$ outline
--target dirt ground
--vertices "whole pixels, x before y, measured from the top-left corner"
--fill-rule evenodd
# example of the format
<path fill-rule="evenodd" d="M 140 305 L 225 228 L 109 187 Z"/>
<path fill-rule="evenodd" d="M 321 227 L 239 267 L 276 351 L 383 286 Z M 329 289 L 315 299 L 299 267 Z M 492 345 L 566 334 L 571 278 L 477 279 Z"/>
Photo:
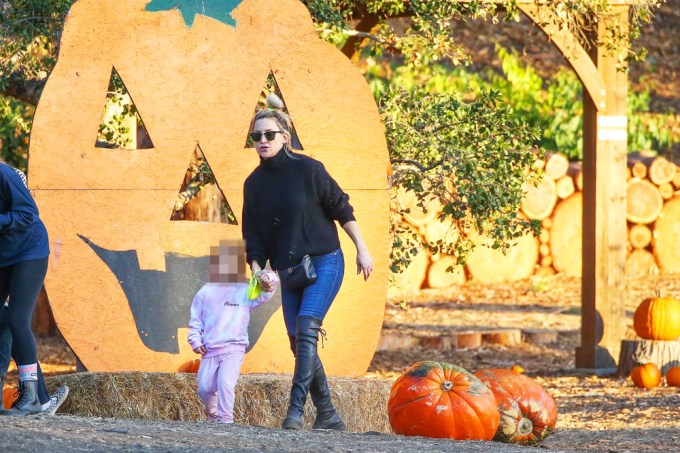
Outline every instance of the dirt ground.
<path fill-rule="evenodd" d="M 514 346 L 488 345 L 468 350 L 426 348 L 418 347 L 403 351 L 383 351 L 376 354 L 365 377 L 372 378 L 394 378 L 418 360 L 436 360 L 449 362 L 473 371 L 485 368 L 519 365 L 554 397 L 560 411 L 555 433 L 540 448 L 559 451 L 680 451 L 680 389 L 663 386 L 648 390 L 635 388 L 628 377 L 600 376 L 574 368 L 574 352 L 580 341 L 580 279 L 551 276 L 502 285 L 488 286 L 470 284 L 447 291 L 426 291 L 410 295 L 392 294 L 385 313 L 385 325 L 424 325 L 455 328 L 462 325 L 506 327 L 534 327 L 559 331 L 558 340 L 548 345 L 537 345 L 525 342 Z M 451 441 L 400 437 L 375 433 L 334 433 L 316 432 L 292 433 L 258 427 L 210 427 L 203 423 L 87 418 L 60 415 L 55 417 L 36 416 L 9 420 L 0 425 L 0 451 L 19 451 L 29 447 L 39 451 L 51 450 L 52 443 L 67 451 L 171 451 L 180 450 L 199 451 L 216 448 L 226 451 L 318 451 L 322 449 L 337 451 L 412 451 L 425 448 L 432 451 L 452 451 Z M 628 324 L 632 325 L 632 314 L 638 302 L 658 290 L 680 298 L 680 275 L 657 276 L 628 280 L 626 306 Z M 61 338 L 39 338 L 39 354 L 47 376 L 75 372 L 75 358 Z M 521 451 L 517 448 L 491 442 L 457 442 L 454 449 L 462 451 Z M 16 437 L 16 429 L 20 429 L 23 436 Z M 17 379 L 14 370 L 9 379 Z"/>

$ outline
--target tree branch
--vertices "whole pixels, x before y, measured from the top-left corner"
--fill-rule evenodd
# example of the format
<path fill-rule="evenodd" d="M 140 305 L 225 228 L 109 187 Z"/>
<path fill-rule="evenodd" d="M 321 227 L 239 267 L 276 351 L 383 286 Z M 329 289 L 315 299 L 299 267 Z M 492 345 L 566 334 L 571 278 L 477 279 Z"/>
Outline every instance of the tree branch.
<path fill-rule="evenodd" d="M 37 105 L 39 99 L 47 79 L 28 78 L 20 71 L 16 71 L 9 76 L 4 90 L 0 90 L 0 94 L 15 98 L 28 104 Z"/>

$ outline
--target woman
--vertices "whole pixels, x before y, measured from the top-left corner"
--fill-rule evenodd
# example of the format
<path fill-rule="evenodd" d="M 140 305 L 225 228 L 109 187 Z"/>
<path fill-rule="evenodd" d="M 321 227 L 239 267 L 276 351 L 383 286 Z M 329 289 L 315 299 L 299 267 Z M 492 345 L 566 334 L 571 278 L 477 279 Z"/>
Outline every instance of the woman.
<path fill-rule="evenodd" d="M 344 193 L 318 160 L 290 152 L 291 136 L 291 122 L 288 115 L 279 110 L 262 109 L 255 116 L 251 136 L 260 159 L 260 164 L 247 178 L 244 185 L 243 234 L 246 241 L 246 253 L 253 275 L 265 266 L 268 259 L 273 270 L 282 270 L 299 264 L 304 255 L 310 255 L 317 274 L 317 281 L 302 289 L 294 290 L 285 287 L 285 279 L 281 282 L 283 313 L 291 348 L 295 356 L 295 367 L 287 415 L 282 425 L 283 429 L 301 429 L 303 409 L 309 392 L 317 411 L 314 429 L 345 430 L 345 425 L 336 412 L 332 403 L 325 373 L 317 352 L 317 343 L 323 320 L 340 288 L 344 274 L 344 260 L 335 223 L 339 223 L 352 240 L 357 250 L 357 274 L 362 273 L 366 281 L 373 270 L 373 262 L 359 230 L 348 195 Z M 282 106 L 281 101 L 274 94 L 267 98 L 269 105 Z M 260 282 L 264 290 L 271 290 L 266 282 Z"/>
<path fill-rule="evenodd" d="M 50 400 L 45 391 L 40 372 L 38 365 L 35 340 L 31 328 L 31 319 L 47 270 L 49 250 L 47 230 L 39 217 L 38 209 L 26 185 L 25 177 L 22 172 L 0 161 L 0 303 L 4 303 L 9 296 L 9 302 L 0 317 L 0 330 L 3 334 L 5 348 L 3 355 L 8 353 L 6 329 L 11 332 L 11 350 L 18 368 L 20 377 L 19 389 L 20 395 L 13 407 L 1 414 L 6 415 L 25 415 L 42 412 L 43 408 L 39 396 L 40 392 L 46 405 Z"/>

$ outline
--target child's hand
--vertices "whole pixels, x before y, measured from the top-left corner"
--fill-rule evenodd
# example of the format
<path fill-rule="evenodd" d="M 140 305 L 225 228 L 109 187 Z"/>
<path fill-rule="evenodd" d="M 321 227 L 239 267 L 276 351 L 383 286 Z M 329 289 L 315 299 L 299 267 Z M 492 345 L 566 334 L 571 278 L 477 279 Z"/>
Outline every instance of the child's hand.
<path fill-rule="evenodd" d="M 206 348 L 202 345 L 200 346 L 199 346 L 192 350 L 197 354 L 201 354 L 202 355 L 206 353 Z"/>
<path fill-rule="evenodd" d="M 262 291 L 267 292 L 271 292 L 275 290 L 276 286 L 276 282 L 272 280 L 266 272 L 261 271 L 256 274 L 256 278 L 257 278 L 260 284 Z"/>

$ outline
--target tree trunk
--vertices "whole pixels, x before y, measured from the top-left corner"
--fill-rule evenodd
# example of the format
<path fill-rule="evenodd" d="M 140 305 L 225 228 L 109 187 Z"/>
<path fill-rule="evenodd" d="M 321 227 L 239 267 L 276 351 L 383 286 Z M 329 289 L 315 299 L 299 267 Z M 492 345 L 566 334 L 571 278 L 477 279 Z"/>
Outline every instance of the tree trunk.
<path fill-rule="evenodd" d="M 659 185 L 671 182 L 675 176 L 676 172 L 676 165 L 663 157 L 655 157 L 649 165 L 648 176 L 651 181 L 657 185 Z"/>
<path fill-rule="evenodd" d="M 555 183 L 551 178 L 543 176 L 537 186 L 526 184 L 526 194 L 522 206 L 522 211 L 531 219 L 536 219 L 541 220 L 549 217 L 552 212 L 557 200 L 557 195 Z"/>
<path fill-rule="evenodd" d="M 656 259 L 661 269 L 665 272 L 680 272 L 680 231 L 680 196 L 666 202 L 655 225 L 653 237 L 653 248 Z"/>
<path fill-rule="evenodd" d="M 582 164 L 581 160 L 576 162 L 571 162 L 569 166 L 568 175 L 571 176 L 574 181 L 574 184 L 577 191 L 583 191 L 583 183 Z"/>
<path fill-rule="evenodd" d="M 561 178 L 566 175 L 569 168 L 569 161 L 565 154 L 558 152 L 554 153 L 548 153 L 546 157 L 546 161 L 544 169 L 544 173 L 552 179 L 557 180 Z"/>
<path fill-rule="evenodd" d="M 467 268 L 471 278 L 483 284 L 491 284 L 515 281 L 530 277 L 533 273 L 538 260 L 539 240 L 530 234 L 517 239 L 517 245 L 511 247 L 504 256 L 500 250 L 495 250 L 483 244 L 489 244 L 482 237 L 468 257 Z"/>
<path fill-rule="evenodd" d="M 674 190 L 673 186 L 670 182 L 666 182 L 658 185 L 658 189 L 662 199 L 667 200 L 673 198 L 675 190 Z"/>
<path fill-rule="evenodd" d="M 394 278 L 393 286 L 398 290 L 403 292 L 410 293 L 416 292 L 420 290 L 425 279 L 430 259 L 429 254 L 427 251 L 421 249 L 418 254 L 414 257 L 408 267 L 400 273 L 393 274 Z"/>
<path fill-rule="evenodd" d="M 408 191 L 400 187 L 397 190 L 397 200 L 403 216 L 412 226 L 420 227 L 426 224 L 432 220 L 438 215 L 440 207 L 439 202 L 433 199 L 424 201 L 424 207 L 418 206 L 418 201 L 415 192 L 408 190 Z"/>
<path fill-rule="evenodd" d="M 456 265 L 456 258 L 449 255 L 442 255 L 431 263 L 428 272 L 428 286 L 431 288 L 447 288 L 458 285 L 463 285 L 466 281 L 466 277 L 464 267 Z M 454 268 L 452 272 L 446 271 L 450 267 Z"/>
<path fill-rule="evenodd" d="M 636 178 L 631 178 L 627 183 L 626 193 L 627 199 L 627 205 L 626 214 L 627 220 L 633 223 L 643 224 L 647 224 L 655 221 L 659 215 L 663 206 L 663 199 L 657 187 L 649 181 Z"/>
<path fill-rule="evenodd" d="M 553 258 L 553 265 L 556 271 L 561 272 L 568 276 L 581 276 L 582 259 L 581 255 L 582 245 L 582 194 L 579 191 L 556 206 L 552 221 L 552 226 L 550 236 L 550 247 Z"/>
<path fill-rule="evenodd" d="M 622 340 L 618 368 L 619 375 L 628 376 L 633 368 L 646 363 L 655 363 L 664 375 L 670 367 L 676 366 L 680 366 L 680 341 L 671 341 L 649 340 L 638 339 L 636 340 Z"/>
<path fill-rule="evenodd" d="M 627 256 L 625 264 L 625 269 L 626 275 L 635 276 L 643 276 L 658 273 L 659 270 L 654 255 L 646 249 L 635 249 Z"/>
<path fill-rule="evenodd" d="M 35 335 L 42 336 L 51 336 L 56 334 L 56 324 L 49 303 L 49 301 L 44 285 L 39 294 L 35 309 L 34 310 L 32 320 L 32 330 Z"/>
<path fill-rule="evenodd" d="M 651 243 L 652 237 L 652 232 L 650 228 L 646 225 L 636 224 L 631 227 L 629 231 L 629 241 L 632 247 L 637 249 L 641 249 L 647 247 Z"/>
<path fill-rule="evenodd" d="M 575 191 L 574 179 L 569 176 L 564 176 L 556 181 L 556 190 L 557 196 L 561 199 L 565 199 L 572 195 Z"/>

